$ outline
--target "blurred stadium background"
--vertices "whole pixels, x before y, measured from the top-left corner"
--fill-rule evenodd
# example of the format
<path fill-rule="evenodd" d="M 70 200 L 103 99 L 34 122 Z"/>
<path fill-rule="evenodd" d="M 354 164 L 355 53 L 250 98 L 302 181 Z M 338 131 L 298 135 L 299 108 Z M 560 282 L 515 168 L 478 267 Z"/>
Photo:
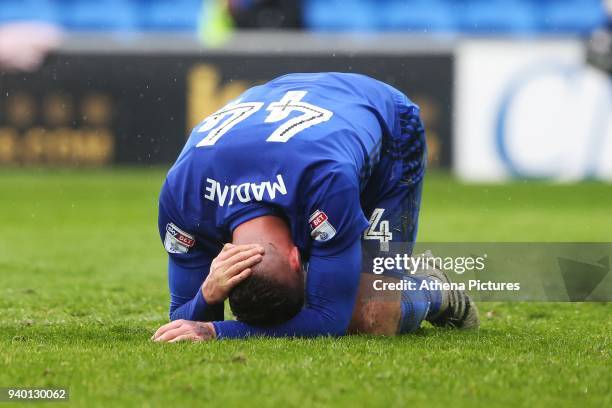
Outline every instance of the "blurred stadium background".
<path fill-rule="evenodd" d="M 500 181 L 511 177 L 574 180 L 589 178 L 612 180 L 612 93 L 607 72 L 610 68 L 610 1 L 588 0 L 108 0 L 4 0 L 0 2 L 0 165 L 103 166 L 117 164 L 169 164 L 176 156 L 190 127 L 251 85 L 291 71 L 349 71 L 365 73 L 395 85 L 420 104 L 428 130 L 431 168 L 451 169 L 466 181 Z"/>

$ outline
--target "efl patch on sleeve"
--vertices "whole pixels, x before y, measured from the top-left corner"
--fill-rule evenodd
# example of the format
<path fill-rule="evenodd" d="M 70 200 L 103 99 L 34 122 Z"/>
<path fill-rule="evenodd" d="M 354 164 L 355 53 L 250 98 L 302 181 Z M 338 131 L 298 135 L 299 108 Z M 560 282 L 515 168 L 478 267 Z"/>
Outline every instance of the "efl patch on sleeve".
<path fill-rule="evenodd" d="M 334 237 L 336 233 L 335 229 L 329 221 L 328 217 L 322 210 L 317 210 L 311 215 L 309 219 L 309 223 L 311 231 L 311 237 L 318 241 L 327 241 Z"/>
<path fill-rule="evenodd" d="M 165 248 L 168 253 L 172 253 L 177 254 L 182 253 L 186 253 L 194 246 L 195 242 L 194 236 L 186 233 L 180 229 L 172 223 L 168 223 L 166 227 L 166 233 L 164 243 Z"/>

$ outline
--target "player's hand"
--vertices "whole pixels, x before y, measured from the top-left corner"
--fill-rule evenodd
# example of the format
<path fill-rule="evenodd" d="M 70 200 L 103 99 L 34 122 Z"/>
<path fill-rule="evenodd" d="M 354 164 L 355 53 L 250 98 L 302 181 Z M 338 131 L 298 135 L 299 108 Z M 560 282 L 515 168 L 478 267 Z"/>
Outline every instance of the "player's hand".
<path fill-rule="evenodd" d="M 202 341 L 213 340 L 216 338 L 216 334 L 213 323 L 208 322 L 204 322 L 181 320 L 176 320 L 163 326 L 158 329 L 151 339 L 157 342 L 166 342 L 171 343 L 183 341 Z"/>
<path fill-rule="evenodd" d="M 250 275 L 252 271 L 251 267 L 260 262 L 261 262 L 264 251 L 263 247 L 257 244 L 245 245 L 240 245 L 226 244 L 220 253 L 213 261 L 208 275 L 202 286 L 202 291 L 205 301 L 209 304 L 221 303 L 228 297 L 231 290 Z"/>

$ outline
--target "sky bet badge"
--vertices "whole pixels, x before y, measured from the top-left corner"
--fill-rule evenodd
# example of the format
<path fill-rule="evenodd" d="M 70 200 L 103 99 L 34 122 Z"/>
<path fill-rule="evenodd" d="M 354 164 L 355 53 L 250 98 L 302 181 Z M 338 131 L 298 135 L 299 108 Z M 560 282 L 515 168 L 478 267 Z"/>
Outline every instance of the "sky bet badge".
<path fill-rule="evenodd" d="M 166 227 L 166 233 L 164 243 L 165 248 L 168 253 L 172 253 L 176 254 L 183 253 L 187 253 L 190 248 L 194 246 L 195 240 L 193 236 L 184 232 L 172 223 L 168 223 Z"/>
<path fill-rule="evenodd" d="M 318 241 L 327 241 L 334 237 L 336 233 L 335 229 L 328 220 L 328 216 L 322 211 L 318 210 L 311 215 L 309 219 L 309 223 L 311 231 L 311 237 Z"/>

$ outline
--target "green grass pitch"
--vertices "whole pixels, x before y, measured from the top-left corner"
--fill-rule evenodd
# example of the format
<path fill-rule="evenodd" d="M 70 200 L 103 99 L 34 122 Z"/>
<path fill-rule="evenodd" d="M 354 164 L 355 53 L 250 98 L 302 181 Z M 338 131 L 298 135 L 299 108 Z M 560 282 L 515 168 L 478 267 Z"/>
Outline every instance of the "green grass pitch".
<path fill-rule="evenodd" d="M 481 303 L 482 329 L 476 332 L 439 331 L 427 326 L 417 334 L 393 338 L 351 337 L 336 339 L 263 339 L 168 345 L 150 343 L 149 337 L 167 318 L 166 257 L 156 229 L 156 199 L 165 172 L 161 169 L 137 170 L 0 170 L 0 387 L 19 386 L 70 387 L 70 406 L 181 406 L 294 405 L 387 406 L 612 406 L 612 304 Z M 419 237 L 420 241 L 612 241 L 612 187 L 602 184 L 556 185 L 521 183 L 498 186 L 465 186 L 442 174 L 430 174 L 426 182 Z"/>

